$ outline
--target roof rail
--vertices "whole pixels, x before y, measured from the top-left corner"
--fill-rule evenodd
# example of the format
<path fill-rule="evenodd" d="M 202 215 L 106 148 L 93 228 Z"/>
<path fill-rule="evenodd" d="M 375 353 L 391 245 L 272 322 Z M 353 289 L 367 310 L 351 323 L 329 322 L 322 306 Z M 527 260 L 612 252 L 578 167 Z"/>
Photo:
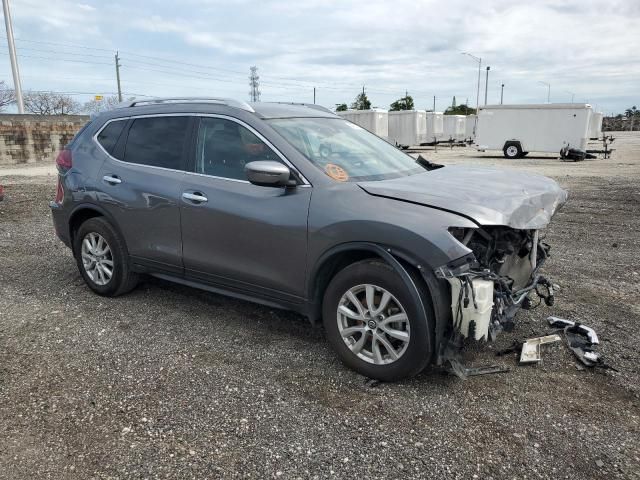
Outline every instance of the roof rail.
<path fill-rule="evenodd" d="M 237 108 L 254 113 L 255 111 L 248 103 L 232 99 L 217 97 L 170 97 L 168 98 L 158 98 L 139 100 L 135 100 L 128 102 L 124 102 L 120 105 L 123 107 L 130 107 L 146 105 L 152 105 L 176 103 L 212 103 Z"/>
<path fill-rule="evenodd" d="M 327 108 L 323 106 L 317 104 L 313 104 L 301 102 L 268 102 L 271 103 L 279 104 L 292 105 L 298 105 L 303 106 L 317 110 L 322 111 L 336 115 L 334 114 L 336 113 Z"/>

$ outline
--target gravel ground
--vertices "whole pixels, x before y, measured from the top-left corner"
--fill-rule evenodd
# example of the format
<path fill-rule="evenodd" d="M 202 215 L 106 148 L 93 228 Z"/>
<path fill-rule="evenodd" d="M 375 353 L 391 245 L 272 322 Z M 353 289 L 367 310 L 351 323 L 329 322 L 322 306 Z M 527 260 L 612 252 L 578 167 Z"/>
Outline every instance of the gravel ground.
<path fill-rule="evenodd" d="M 55 238 L 47 203 L 55 195 L 52 176 L 0 176 L 7 196 L 0 210 L 0 478 L 550 478 L 640 478 L 639 264 L 640 198 L 640 135 L 619 135 L 613 159 L 566 164 L 550 158 L 527 159 L 518 166 L 552 175 L 571 191 L 571 199 L 546 232 L 553 249 L 546 271 L 560 286 L 555 307 L 521 312 L 516 330 L 491 344 L 468 348 L 465 361 L 471 365 L 508 365 L 510 372 L 462 380 L 432 370 L 402 383 L 372 385 L 336 361 L 321 332 L 296 315 L 150 279 L 129 295 L 115 299 L 98 298 L 84 286 L 68 250 Z M 600 333 L 602 354 L 620 372 L 580 370 L 564 344 L 545 346 L 542 365 L 521 367 L 512 356 L 496 357 L 492 353 L 516 340 L 550 332 L 543 321 L 550 314 L 586 322 Z M 429 157 L 447 163 L 502 164 L 500 159 L 462 149 L 440 150 Z"/>

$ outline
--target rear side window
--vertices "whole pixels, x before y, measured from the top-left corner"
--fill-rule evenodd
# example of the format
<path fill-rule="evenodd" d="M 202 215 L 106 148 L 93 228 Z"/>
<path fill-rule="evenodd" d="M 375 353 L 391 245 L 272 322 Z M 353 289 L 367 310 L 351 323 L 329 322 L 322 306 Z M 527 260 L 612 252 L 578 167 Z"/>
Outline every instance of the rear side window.
<path fill-rule="evenodd" d="M 109 154 L 113 156 L 115 147 L 122 132 L 126 124 L 127 120 L 118 120 L 108 123 L 101 131 L 96 138 L 101 145 Z"/>
<path fill-rule="evenodd" d="M 174 169 L 182 169 L 182 155 L 188 131 L 189 117 L 171 116 L 164 117 L 152 117 L 135 119 L 130 127 L 126 144 L 123 160 L 127 162 L 152 166 Z"/>

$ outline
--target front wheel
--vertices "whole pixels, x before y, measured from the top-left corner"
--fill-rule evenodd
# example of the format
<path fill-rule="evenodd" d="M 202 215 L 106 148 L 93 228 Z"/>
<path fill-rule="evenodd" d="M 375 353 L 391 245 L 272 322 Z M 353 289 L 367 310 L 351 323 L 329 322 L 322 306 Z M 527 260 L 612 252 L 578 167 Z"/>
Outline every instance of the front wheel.
<path fill-rule="evenodd" d="M 431 331 L 431 321 L 422 314 L 422 305 L 417 305 L 413 296 L 401 278 L 390 266 L 379 261 L 365 260 L 346 267 L 333 278 L 326 291 L 323 303 L 323 318 L 327 339 L 345 365 L 368 377 L 385 381 L 393 381 L 412 376 L 423 370 L 432 358 Z"/>

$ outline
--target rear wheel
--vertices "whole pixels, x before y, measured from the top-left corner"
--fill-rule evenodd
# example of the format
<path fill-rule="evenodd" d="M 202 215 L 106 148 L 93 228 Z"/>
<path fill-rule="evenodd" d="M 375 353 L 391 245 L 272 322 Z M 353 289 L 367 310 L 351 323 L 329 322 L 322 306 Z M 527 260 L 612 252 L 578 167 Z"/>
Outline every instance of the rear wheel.
<path fill-rule="evenodd" d="M 415 375 L 426 367 L 432 356 L 430 321 L 425 323 L 421 305 L 416 305 L 413 296 L 399 275 L 389 265 L 373 260 L 366 260 L 346 267 L 333 278 L 326 291 L 323 303 L 323 321 L 329 342 L 345 365 L 368 377 L 386 381 L 392 381 Z"/>
<path fill-rule="evenodd" d="M 126 246 L 118 233 L 110 223 L 102 217 L 94 217 L 84 222 L 79 228 L 74 238 L 74 253 L 79 271 L 88 286 L 95 292 L 104 296 L 116 296 L 126 293 L 134 288 L 138 281 L 138 275 L 130 270 Z"/>

